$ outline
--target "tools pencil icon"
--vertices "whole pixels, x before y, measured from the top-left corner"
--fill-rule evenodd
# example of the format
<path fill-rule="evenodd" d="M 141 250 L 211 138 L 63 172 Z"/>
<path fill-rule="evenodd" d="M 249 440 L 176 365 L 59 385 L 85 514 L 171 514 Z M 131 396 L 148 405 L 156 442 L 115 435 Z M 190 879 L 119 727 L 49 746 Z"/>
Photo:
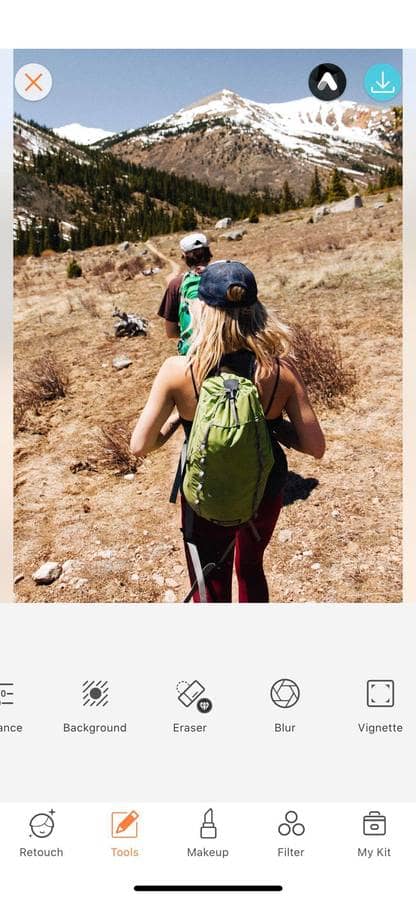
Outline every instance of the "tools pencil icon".
<path fill-rule="evenodd" d="M 133 809 L 131 812 L 112 812 L 112 838 L 127 838 L 134 839 L 138 837 L 138 823 L 139 813 Z"/>
<path fill-rule="evenodd" d="M 200 835 L 201 839 L 215 839 L 217 836 L 217 828 L 214 822 L 213 808 L 209 808 L 204 814 L 202 824 L 200 830 Z"/>

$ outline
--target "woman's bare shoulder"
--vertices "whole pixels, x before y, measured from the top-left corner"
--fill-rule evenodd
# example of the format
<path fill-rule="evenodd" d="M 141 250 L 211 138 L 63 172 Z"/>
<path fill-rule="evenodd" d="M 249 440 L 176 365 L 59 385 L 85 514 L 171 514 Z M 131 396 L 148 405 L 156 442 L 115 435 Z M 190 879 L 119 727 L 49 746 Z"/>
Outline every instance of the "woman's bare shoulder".
<path fill-rule="evenodd" d="M 303 387 L 303 379 L 297 367 L 296 362 L 292 357 L 279 358 L 280 370 L 280 379 L 289 385 L 301 384 Z"/>
<path fill-rule="evenodd" d="M 159 374 L 163 377 L 183 377 L 186 371 L 187 365 L 186 357 L 175 355 L 165 359 L 159 370 Z"/>

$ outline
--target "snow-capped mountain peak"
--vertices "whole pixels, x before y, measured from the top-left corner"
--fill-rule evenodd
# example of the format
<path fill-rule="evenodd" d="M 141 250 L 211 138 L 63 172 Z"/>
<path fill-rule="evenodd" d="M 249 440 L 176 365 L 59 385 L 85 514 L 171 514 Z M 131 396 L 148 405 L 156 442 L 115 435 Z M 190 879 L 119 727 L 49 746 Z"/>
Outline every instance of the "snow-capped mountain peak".
<path fill-rule="evenodd" d="M 85 126 L 79 123 L 71 123 L 73 124 L 64 125 L 53 129 L 54 133 L 60 137 L 67 139 L 79 145 L 91 145 L 96 143 L 96 142 L 113 136 L 114 132 L 107 131 L 103 129 Z"/>
<path fill-rule="evenodd" d="M 199 100 L 173 114 L 151 124 L 137 134 L 138 139 L 151 143 L 176 132 L 194 128 L 206 123 L 214 127 L 224 119 L 232 126 L 259 132 L 288 150 L 305 149 L 311 138 L 326 138 L 381 147 L 383 143 L 380 126 L 387 125 L 392 111 L 382 108 L 376 108 L 345 100 L 323 101 L 311 96 L 292 101 L 272 103 L 265 103 L 249 100 L 228 89 L 224 89 L 214 94 Z"/>

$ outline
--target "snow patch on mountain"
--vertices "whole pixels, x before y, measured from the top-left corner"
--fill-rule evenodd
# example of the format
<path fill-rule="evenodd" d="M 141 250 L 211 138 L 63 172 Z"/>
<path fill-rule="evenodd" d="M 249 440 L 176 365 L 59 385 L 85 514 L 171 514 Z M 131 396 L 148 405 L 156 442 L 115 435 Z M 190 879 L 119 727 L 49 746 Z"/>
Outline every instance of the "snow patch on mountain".
<path fill-rule="evenodd" d="M 53 129 L 54 133 L 60 137 L 71 141 L 77 144 L 87 146 L 94 144 L 99 141 L 114 136 L 114 132 L 107 131 L 100 128 L 88 127 L 78 123 L 73 123 L 61 126 Z"/>
<path fill-rule="evenodd" d="M 46 133 L 20 119 L 16 119 L 14 123 L 14 157 L 19 160 L 24 157 L 29 153 L 37 154 L 51 152 L 54 139 Z"/>
<path fill-rule="evenodd" d="M 308 97 L 293 101 L 277 103 L 262 103 L 243 98 L 234 92 L 224 89 L 218 93 L 203 99 L 141 129 L 131 140 L 150 144 L 203 124 L 209 129 L 219 128 L 224 119 L 230 124 L 240 129 L 258 133 L 281 145 L 284 150 L 306 152 L 310 156 L 318 159 L 326 156 L 332 145 L 338 147 L 342 143 L 386 149 L 382 134 L 389 126 L 389 109 L 372 108 L 353 101 L 337 100 L 325 102 L 313 97 Z"/>

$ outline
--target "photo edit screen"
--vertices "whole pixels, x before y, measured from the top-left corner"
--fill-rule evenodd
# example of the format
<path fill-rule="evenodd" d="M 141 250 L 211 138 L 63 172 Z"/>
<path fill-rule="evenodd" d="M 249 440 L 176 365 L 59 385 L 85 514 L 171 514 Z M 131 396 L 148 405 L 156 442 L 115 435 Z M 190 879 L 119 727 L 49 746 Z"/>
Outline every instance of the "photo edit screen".
<path fill-rule="evenodd" d="M 2 98 L 3 363 L 14 372 L 6 410 L 11 443 L 4 464 L 13 476 L 13 572 L 3 578 L 0 611 L 0 894 L 7 900 L 125 899 L 132 896 L 238 898 L 280 893 L 289 900 L 414 900 L 415 817 L 414 586 L 410 485 L 415 344 L 409 284 L 416 120 L 410 101 L 416 50 L 384 49 L 23 49 L 1 51 Z"/>

